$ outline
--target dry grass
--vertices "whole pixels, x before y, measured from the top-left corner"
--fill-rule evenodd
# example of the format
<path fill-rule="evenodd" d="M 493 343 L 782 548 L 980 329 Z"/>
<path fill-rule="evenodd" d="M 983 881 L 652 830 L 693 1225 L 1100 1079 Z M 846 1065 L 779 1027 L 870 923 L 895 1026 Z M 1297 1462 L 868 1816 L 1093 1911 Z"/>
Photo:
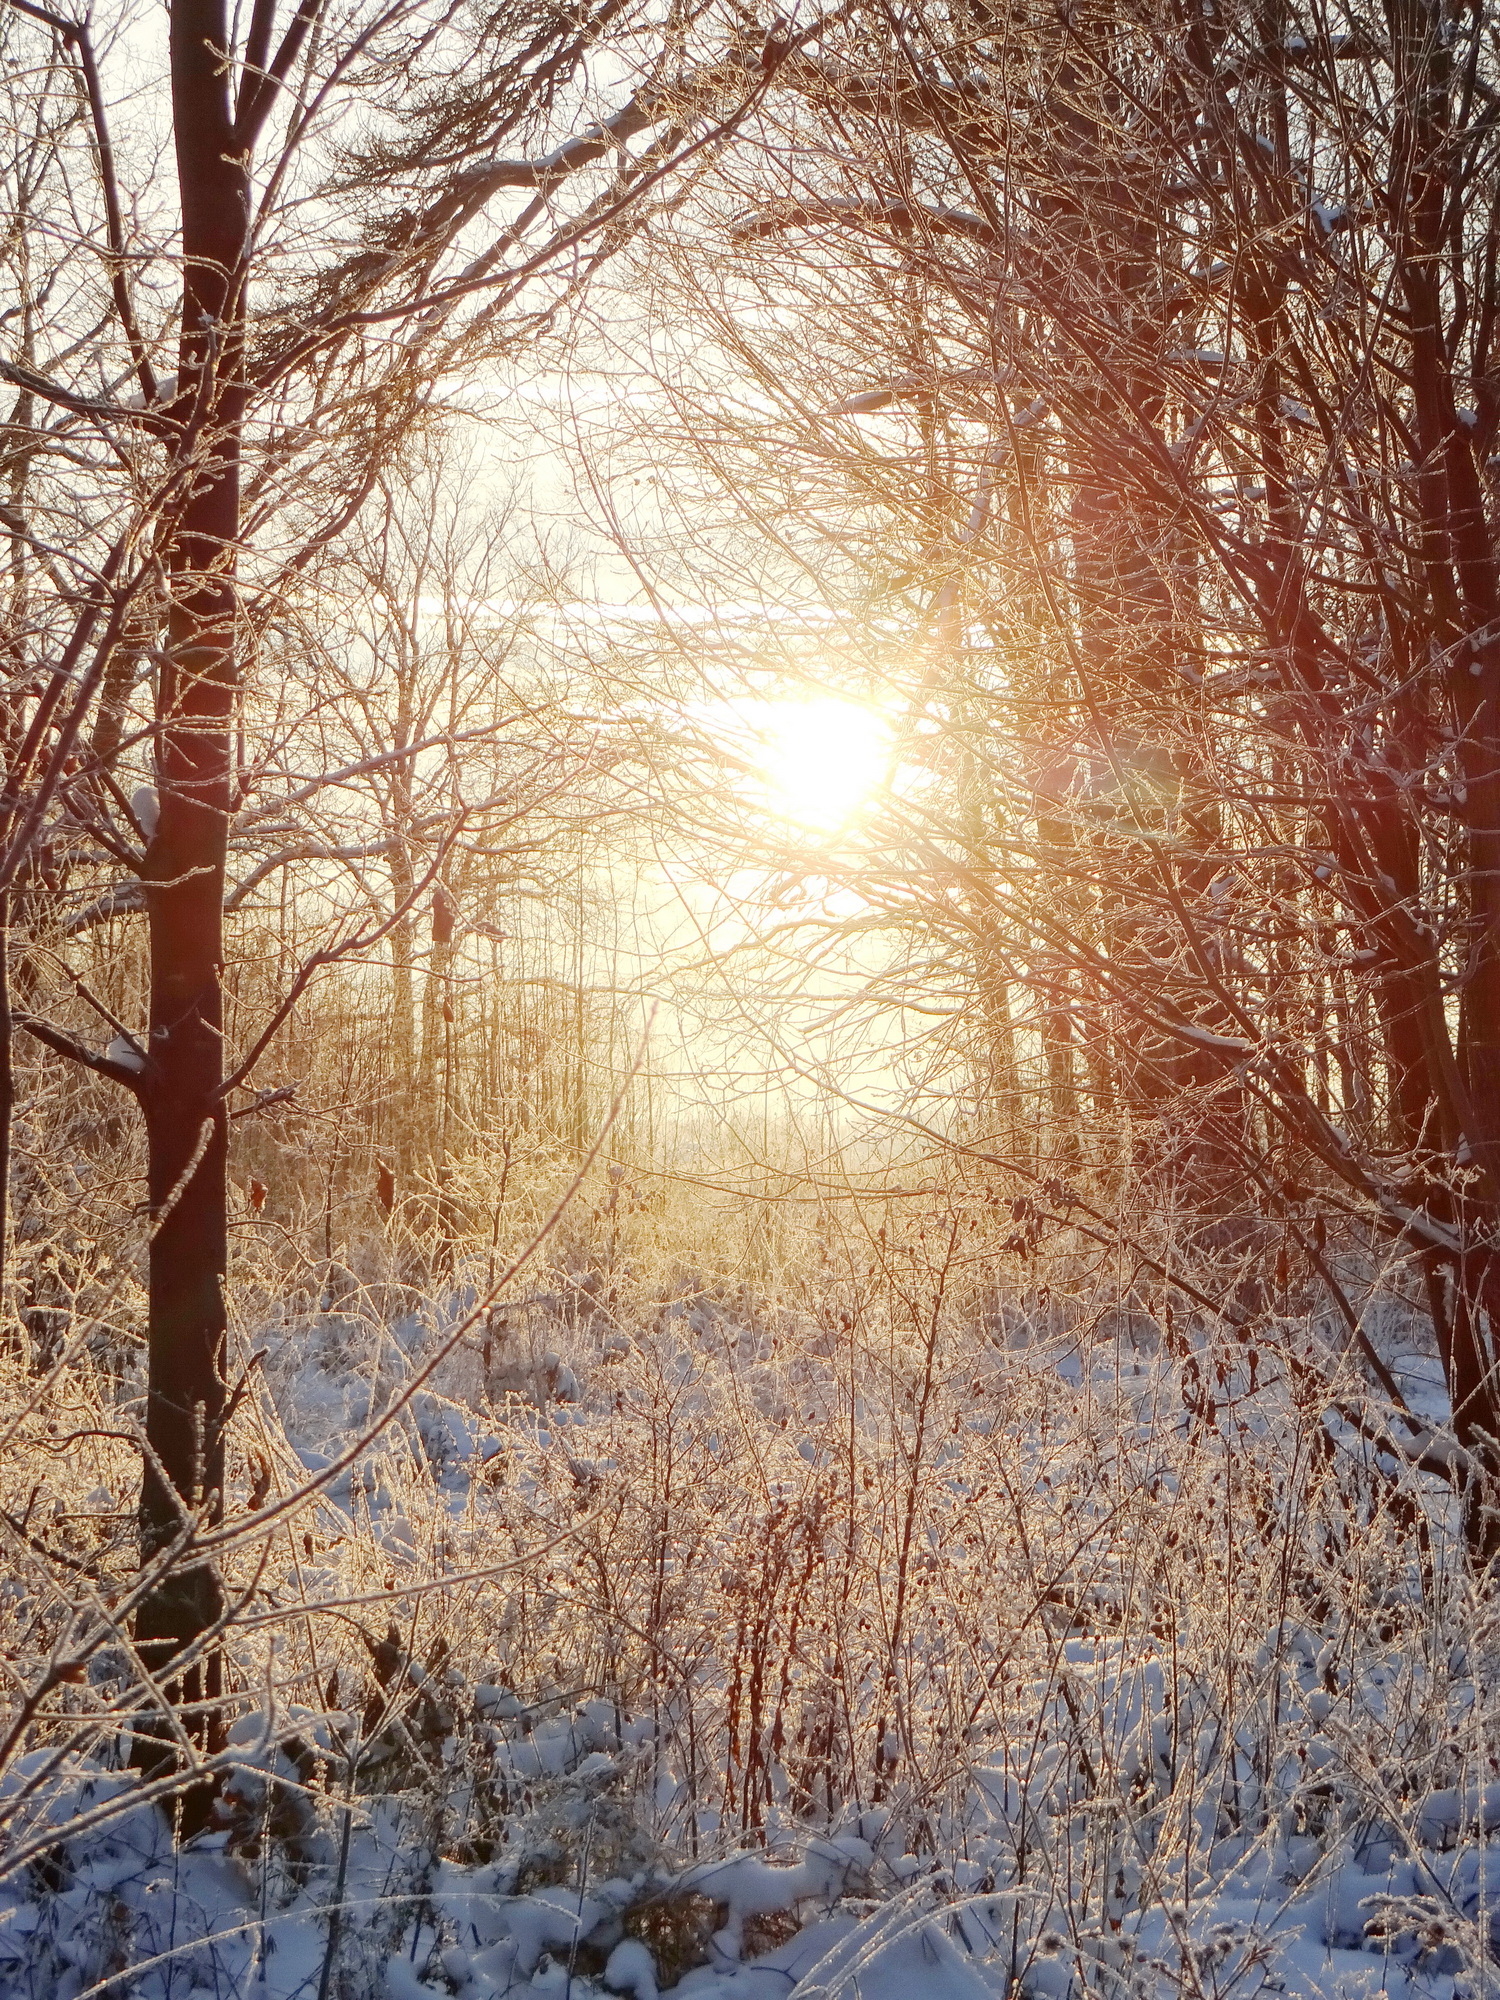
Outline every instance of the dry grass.
<path fill-rule="evenodd" d="M 416 1947 L 431 1870 L 519 1855 L 524 1883 L 632 1874 L 834 1827 L 880 1830 L 877 1899 L 914 1880 L 947 1904 L 968 1945 L 1047 1991 L 1048 1964 L 1094 1984 L 1151 1913 L 1181 1945 L 1170 1978 L 1198 1991 L 1209 1976 L 1187 1934 L 1210 1885 L 1240 1871 L 1263 1918 L 1357 1856 L 1460 1843 L 1462 1813 L 1494 1775 L 1495 1615 L 1464 1578 L 1443 1489 L 1383 1457 L 1331 1411 L 1358 1406 L 1366 1384 L 1331 1317 L 1231 1263 L 1264 1260 L 1258 1244 L 1198 1269 L 1237 1303 L 1232 1325 L 1154 1284 L 1125 1246 L 1017 1220 L 1000 1189 L 951 1177 L 905 1199 L 806 1199 L 766 1220 L 632 1170 L 598 1168 L 534 1264 L 480 1313 L 492 1259 L 483 1241 L 447 1271 L 398 1216 L 367 1210 L 363 1232 L 289 1284 L 283 1231 L 241 1281 L 238 1365 L 245 1371 L 225 1564 L 238 1607 L 227 1640 L 243 1722 L 218 1827 L 268 1908 L 339 1876 L 340 1829 L 397 1813 L 406 1847 L 428 1858 L 383 1904 Z M 10 1692 L 1 1832 L 19 1888 L 62 1866 L 57 1776 L 120 1768 L 142 1697 L 122 1623 L 132 1603 L 135 1351 L 112 1332 L 134 1309 L 128 1264 L 75 1281 L 62 1345 L 10 1359 L 4 1377 L 4 1656 Z M 1447 1916 L 1395 1898 L 1383 1919 L 1403 1949 L 1483 1963 L 1488 1897 L 1425 1884 Z M 702 1901 L 646 1893 L 632 1922 L 667 1971 L 710 1956 Z M 544 1152 L 504 1161 L 506 1244 L 554 1197 L 564 1166 Z M 611 1751 L 609 1785 L 594 1795 L 535 1747 L 569 1717 L 574 1751 Z M 1389 1357 L 1422 1367 L 1395 1281 L 1368 1314 Z M 376 1935 L 350 1916 L 336 1955 L 353 1966 Z M 318 1468 L 365 1432 L 358 1462 L 315 1490 Z M 1445 1787 L 1457 1798 L 1442 1842 L 1421 1819 Z M 1370 1916 L 1352 1907 L 1330 1921 L 1350 1943 Z"/>

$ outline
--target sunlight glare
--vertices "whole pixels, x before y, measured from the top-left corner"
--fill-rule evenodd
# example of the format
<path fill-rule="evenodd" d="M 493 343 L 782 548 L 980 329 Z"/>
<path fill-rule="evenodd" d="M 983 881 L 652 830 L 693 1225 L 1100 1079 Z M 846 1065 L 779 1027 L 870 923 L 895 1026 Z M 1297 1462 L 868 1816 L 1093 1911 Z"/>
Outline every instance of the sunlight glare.
<path fill-rule="evenodd" d="M 758 729 L 762 742 L 761 762 L 769 787 L 769 803 L 778 815 L 817 832 L 832 833 L 844 828 L 883 781 L 890 753 L 889 728 L 884 718 L 872 707 L 830 696 L 770 703 Z"/>

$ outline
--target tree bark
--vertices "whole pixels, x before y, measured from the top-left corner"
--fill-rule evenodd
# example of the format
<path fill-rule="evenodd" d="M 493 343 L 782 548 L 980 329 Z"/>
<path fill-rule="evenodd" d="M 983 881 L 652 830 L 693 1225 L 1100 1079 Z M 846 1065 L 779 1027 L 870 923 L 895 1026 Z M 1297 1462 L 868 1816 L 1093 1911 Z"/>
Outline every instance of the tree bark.
<path fill-rule="evenodd" d="M 177 403 L 185 491 L 168 546 L 169 613 L 157 708 L 159 816 L 144 866 L 150 943 L 149 1066 L 142 1093 L 148 1139 L 148 1184 L 153 1223 L 149 1273 L 147 1438 L 151 1449 L 141 1492 L 141 1535 L 147 1558 L 176 1536 L 188 1511 L 216 1522 L 223 1512 L 227 1237 L 227 1109 L 223 1101 L 223 895 L 231 795 L 232 735 L 237 697 L 235 558 L 239 533 L 243 291 L 249 212 L 248 154 L 234 134 L 228 66 L 229 27 L 221 0 L 173 0 L 170 27 L 172 93 L 183 232 L 184 281 Z M 221 1664 L 216 1647 L 180 1677 L 169 1674 L 172 1656 L 210 1632 L 223 1611 L 222 1586 L 212 1563 L 188 1560 L 142 1606 L 136 1632 L 147 1666 L 167 1673 L 174 1700 L 212 1704 L 221 1692 Z M 216 1735 L 211 1707 L 192 1724 L 203 1742 Z"/>

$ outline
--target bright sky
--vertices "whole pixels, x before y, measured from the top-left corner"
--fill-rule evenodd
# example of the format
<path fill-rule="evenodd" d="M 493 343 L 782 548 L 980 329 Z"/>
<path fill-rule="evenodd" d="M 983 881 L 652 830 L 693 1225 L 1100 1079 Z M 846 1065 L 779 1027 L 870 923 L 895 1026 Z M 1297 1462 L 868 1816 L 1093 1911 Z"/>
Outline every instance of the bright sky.
<path fill-rule="evenodd" d="M 775 812 L 816 833 L 834 834 L 849 824 L 886 778 L 892 750 L 888 723 L 873 707 L 832 696 L 801 700 L 773 700 L 758 704 L 764 714 L 758 718 L 748 714 L 763 742 L 763 765 L 768 783 L 767 804 Z"/>

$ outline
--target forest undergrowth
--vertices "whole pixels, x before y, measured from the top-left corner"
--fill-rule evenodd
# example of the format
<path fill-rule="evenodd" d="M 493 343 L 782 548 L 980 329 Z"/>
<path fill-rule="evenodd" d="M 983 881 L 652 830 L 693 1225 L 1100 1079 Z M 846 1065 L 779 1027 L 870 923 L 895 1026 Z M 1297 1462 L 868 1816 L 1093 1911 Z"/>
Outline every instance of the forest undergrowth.
<path fill-rule="evenodd" d="M 0 1785 L 0 1993 L 74 2000 L 598 1993 L 764 2000 L 783 1993 L 985 1995 L 1484 1993 L 1494 1985 L 1497 1615 L 1466 1577 L 1448 1487 L 1380 1448 L 1365 1360 L 1336 1315 L 1295 1290 L 1264 1240 L 1200 1254 L 1196 1307 L 1129 1253 L 954 1175 L 906 1195 L 810 1199 L 747 1219 L 622 1167 L 596 1171 L 531 1263 L 493 1299 L 488 1255 L 414 1283 L 419 1257 L 376 1227 L 311 1289 L 267 1256 L 259 1287 L 241 1286 L 234 1489 L 216 1547 L 228 1584 L 229 1740 L 211 1754 L 209 1831 L 173 1844 L 173 1780 L 143 1794 L 130 1744 L 153 1705 L 132 1649 L 138 1372 L 98 1302 L 51 1351 L 10 1356 L 3 1381 L 5 1763 Z M 1394 1275 L 1363 1270 L 1352 1250 L 1341 1273 L 1368 1338 L 1415 1408 L 1442 1425 L 1441 1375 Z"/>

